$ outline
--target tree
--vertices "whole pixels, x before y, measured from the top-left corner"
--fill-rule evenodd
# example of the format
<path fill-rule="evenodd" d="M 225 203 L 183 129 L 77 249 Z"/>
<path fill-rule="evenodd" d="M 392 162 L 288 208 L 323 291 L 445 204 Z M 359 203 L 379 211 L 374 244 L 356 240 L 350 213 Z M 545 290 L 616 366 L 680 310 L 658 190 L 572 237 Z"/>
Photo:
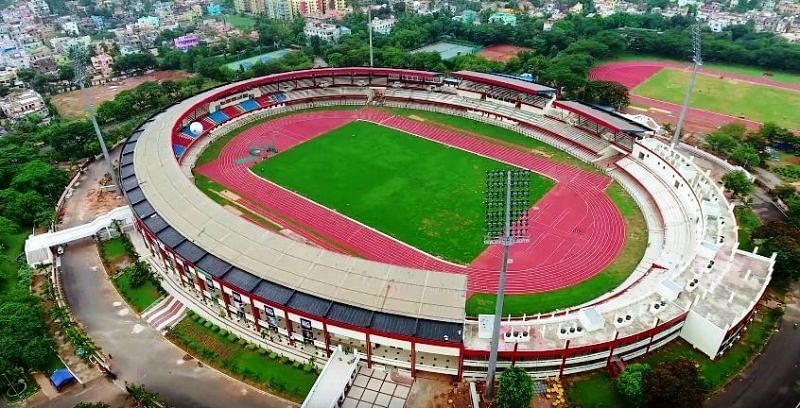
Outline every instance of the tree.
<path fill-rule="evenodd" d="M 0 236 L 6 236 L 16 234 L 19 230 L 19 226 L 14 222 L 6 217 L 0 216 Z"/>
<path fill-rule="evenodd" d="M 618 110 L 627 107 L 630 103 L 629 93 L 627 88 L 619 82 L 613 81 L 588 81 L 582 94 L 581 99 L 587 102 L 613 107 Z"/>
<path fill-rule="evenodd" d="M 755 147 L 750 144 L 742 143 L 733 148 L 733 149 L 730 153 L 730 159 L 745 168 L 750 169 L 758 165 L 761 161 L 761 157 Z"/>
<path fill-rule="evenodd" d="M 137 260 L 134 264 L 124 268 L 124 273 L 129 273 L 129 280 L 131 287 L 138 288 L 142 286 L 147 282 L 153 280 L 154 276 L 148 264 L 143 261 Z"/>
<path fill-rule="evenodd" d="M 22 166 L 20 172 L 12 179 L 10 187 L 18 191 L 36 191 L 50 201 L 55 202 L 62 192 L 64 187 L 69 182 L 69 177 L 66 172 L 58 168 L 39 159 L 35 159 L 26 163 Z"/>
<path fill-rule="evenodd" d="M 517 367 L 512 367 L 503 371 L 500 377 L 500 386 L 497 398 L 497 404 L 498 408 L 512 408 L 529 407 L 534 393 L 532 379 L 524 369 Z"/>
<path fill-rule="evenodd" d="M 631 364 L 622 372 L 617 380 L 616 386 L 619 393 L 629 402 L 634 406 L 642 406 L 646 400 L 644 392 L 644 380 L 647 374 L 650 372 L 651 368 L 648 364 Z"/>
<path fill-rule="evenodd" d="M 0 372 L 5 372 L 20 367 L 29 370 L 40 370 L 46 368 L 55 348 L 55 342 L 49 337 L 45 328 L 42 324 L 44 313 L 41 305 L 30 295 L 6 298 L 0 304 L 0 316 L 3 316 L 3 324 L 0 324 Z"/>
<path fill-rule="evenodd" d="M 51 154 L 53 159 L 57 161 L 68 160 L 74 160 L 81 159 L 101 152 L 93 128 L 90 122 L 86 120 L 79 121 L 57 122 L 42 129 L 36 136 L 51 148 Z"/>
<path fill-rule="evenodd" d="M 761 225 L 753 231 L 752 237 L 759 242 L 760 252 L 766 254 L 777 253 L 773 274 L 773 279 L 780 283 L 785 284 L 800 277 L 800 230 L 797 226 L 800 222 L 800 200 L 796 195 L 788 200 L 790 223 L 782 222 L 771 222 Z"/>
<path fill-rule="evenodd" d="M 668 407 L 697 408 L 701 407 L 705 398 L 705 390 L 703 380 L 695 363 L 689 359 L 680 358 L 680 359 L 665 361 L 659 364 L 645 376 L 644 387 L 648 402 L 652 407 Z"/>
<path fill-rule="evenodd" d="M 706 142 L 713 151 L 721 153 L 730 154 L 742 141 L 746 130 L 743 125 L 736 123 L 732 123 L 723 126 L 715 132 L 706 136 Z"/>
<path fill-rule="evenodd" d="M 114 61 L 113 68 L 116 73 L 124 73 L 130 71 L 141 71 L 157 67 L 157 61 L 153 55 L 149 53 L 134 53 L 118 56 Z"/>
<path fill-rule="evenodd" d="M 23 193 L 13 189 L 0 190 L 0 215 L 9 219 L 22 226 L 43 225 L 47 224 L 53 218 L 54 212 L 53 207 L 54 203 L 51 203 L 38 193 L 34 191 L 27 191 Z"/>
<path fill-rule="evenodd" d="M 742 170 L 734 170 L 723 175 L 722 180 L 726 189 L 732 192 L 735 197 L 744 197 L 748 196 L 753 192 L 754 188 L 753 182 L 750 179 L 746 172 Z"/>

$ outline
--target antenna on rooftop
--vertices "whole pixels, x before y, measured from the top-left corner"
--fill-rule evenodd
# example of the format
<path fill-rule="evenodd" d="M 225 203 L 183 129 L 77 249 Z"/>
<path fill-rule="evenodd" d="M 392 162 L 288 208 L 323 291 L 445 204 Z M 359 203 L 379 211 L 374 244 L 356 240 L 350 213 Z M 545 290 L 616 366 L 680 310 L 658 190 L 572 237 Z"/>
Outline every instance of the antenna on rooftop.
<path fill-rule="evenodd" d="M 693 26 L 692 30 L 693 68 L 690 81 L 682 107 L 677 125 L 671 143 L 672 148 L 676 148 L 680 142 L 681 135 L 691 100 L 691 96 L 696 82 L 697 73 L 702 65 L 701 44 L 701 35 L 700 24 L 698 23 Z"/>
<path fill-rule="evenodd" d="M 101 131 L 96 119 L 96 112 L 88 97 L 88 93 L 85 90 L 85 83 L 88 76 L 86 64 L 86 60 L 89 52 L 83 44 L 79 43 L 70 48 L 69 53 L 73 60 L 74 74 L 74 79 L 79 85 L 85 109 L 89 116 L 94 128 L 99 144 L 101 148 L 106 166 L 113 183 L 115 184 L 115 189 L 119 190 L 119 188 L 110 156 Z"/>

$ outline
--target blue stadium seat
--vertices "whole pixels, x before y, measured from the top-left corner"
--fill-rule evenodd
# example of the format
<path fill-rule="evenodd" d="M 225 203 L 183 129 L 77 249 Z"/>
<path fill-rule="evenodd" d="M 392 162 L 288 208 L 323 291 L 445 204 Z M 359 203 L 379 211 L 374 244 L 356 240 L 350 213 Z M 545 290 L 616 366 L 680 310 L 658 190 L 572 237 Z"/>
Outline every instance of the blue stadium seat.
<path fill-rule="evenodd" d="M 218 124 L 220 124 L 230 119 L 230 118 L 221 111 L 216 111 L 208 115 L 209 118 Z"/>
<path fill-rule="evenodd" d="M 271 95 L 270 95 L 274 102 L 279 103 L 286 101 L 288 98 L 286 94 L 282 92 L 278 92 Z"/>
<path fill-rule="evenodd" d="M 181 156 L 182 156 L 186 149 L 186 146 L 175 144 L 173 144 L 173 150 L 176 156 L 180 157 Z"/>
<path fill-rule="evenodd" d="M 240 105 L 241 107 L 244 111 L 249 112 L 260 108 L 260 106 L 257 101 L 250 99 L 252 100 L 247 100 L 241 103 Z"/>

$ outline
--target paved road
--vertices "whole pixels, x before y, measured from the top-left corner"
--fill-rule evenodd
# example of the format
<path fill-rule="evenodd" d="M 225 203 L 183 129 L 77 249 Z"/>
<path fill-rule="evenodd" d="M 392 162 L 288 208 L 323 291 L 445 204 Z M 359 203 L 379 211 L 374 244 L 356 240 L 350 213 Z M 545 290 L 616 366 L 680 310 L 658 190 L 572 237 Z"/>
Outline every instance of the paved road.
<path fill-rule="evenodd" d="M 794 301 L 787 305 L 782 323 L 778 333 L 773 336 L 763 354 L 743 373 L 729 384 L 724 391 L 716 395 L 708 401 L 707 408 L 744 408 L 759 407 L 782 408 L 794 408 L 800 404 L 800 395 L 793 390 L 794 385 L 800 378 L 800 328 L 794 329 L 793 325 L 800 322 L 800 306 L 796 301 L 800 296 L 800 285 L 795 284 L 792 294 Z"/>
<path fill-rule="evenodd" d="M 273 396 L 264 394 L 252 387 L 232 379 L 206 367 L 200 367 L 196 361 L 183 362 L 184 352 L 165 339 L 128 308 L 105 275 L 100 263 L 94 242 L 86 240 L 69 246 L 63 258 L 63 284 L 67 299 L 77 319 L 84 324 L 90 337 L 108 354 L 112 354 L 111 367 L 121 381 L 143 384 L 150 390 L 158 393 L 170 404 L 179 407 L 287 407 L 293 404 Z"/>

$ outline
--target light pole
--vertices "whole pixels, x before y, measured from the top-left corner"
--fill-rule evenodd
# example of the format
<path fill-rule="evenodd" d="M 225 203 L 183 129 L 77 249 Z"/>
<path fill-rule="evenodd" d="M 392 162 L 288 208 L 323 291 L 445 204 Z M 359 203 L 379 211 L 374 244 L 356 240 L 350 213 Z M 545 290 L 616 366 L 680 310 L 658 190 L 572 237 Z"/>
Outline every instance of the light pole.
<path fill-rule="evenodd" d="M 117 191 L 119 191 L 119 188 L 110 156 L 106 144 L 99 126 L 96 119 L 96 112 L 88 97 L 85 87 L 85 83 L 87 76 L 85 62 L 86 55 L 86 50 L 83 45 L 78 44 L 71 49 L 75 74 L 75 80 L 79 85 L 84 105 L 86 110 L 89 115 L 103 155 L 105 163 L 112 181 Z"/>
<path fill-rule="evenodd" d="M 676 128 L 671 143 L 672 148 L 676 148 L 679 143 L 684 124 L 688 111 L 694 86 L 696 82 L 696 78 L 699 70 L 702 65 L 701 46 L 701 35 L 700 26 L 698 22 L 692 29 L 693 67 L 690 80 L 681 110 Z"/>
<path fill-rule="evenodd" d="M 373 61 L 373 42 L 372 23 L 371 10 L 371 6 L 370 2 L 367 2 L 368 19 L 368 23 L 369 49 L 369 66 L 372 67 L 374 66 Z"/>
<path fill-rule="evenodd" d="M 530 205 L 530 174 L 527 170 L 514 169 L 488 171 L 486 175 L 485 210 L 486 217 L 485 222 L 486 235 L 484 240 L 488 244 L 502 244 L 504 248 L 498 288 L 493 326 L 485 396 L 487 400 L 492 400 L 494 396 L 494 385 L 500 336 L 500 328 L 503 310 L 504 297 L 510 248 L 513 244 L 528 242 L 528 212 Z"/>

